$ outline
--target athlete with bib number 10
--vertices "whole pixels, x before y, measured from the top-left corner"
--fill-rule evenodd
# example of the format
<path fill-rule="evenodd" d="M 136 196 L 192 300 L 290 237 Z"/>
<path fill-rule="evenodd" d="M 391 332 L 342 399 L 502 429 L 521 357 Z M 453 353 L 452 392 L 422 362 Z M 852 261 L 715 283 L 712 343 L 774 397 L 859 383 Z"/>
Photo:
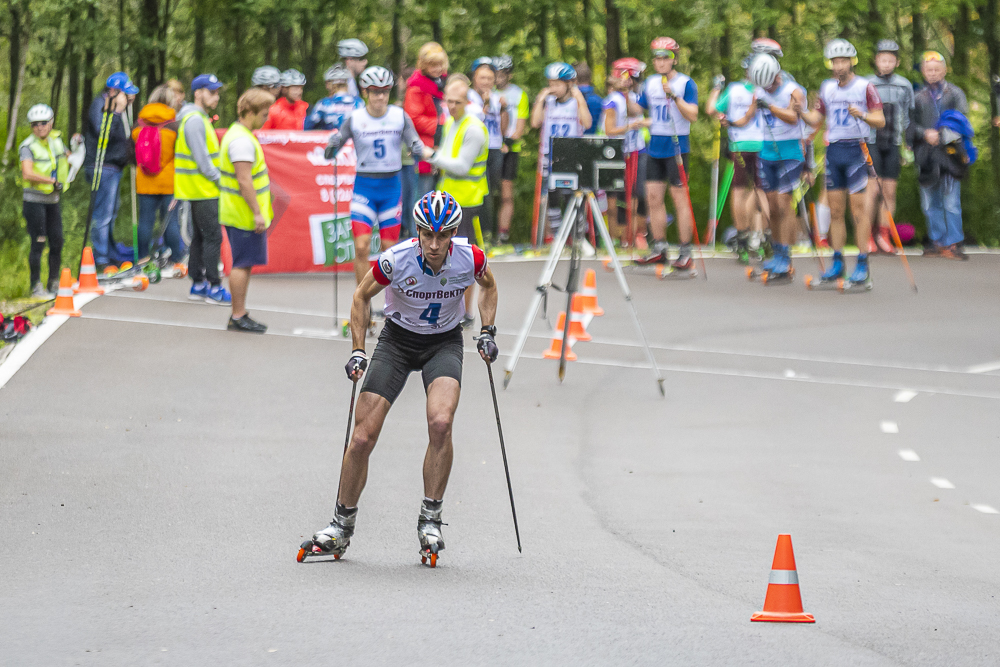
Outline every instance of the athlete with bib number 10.
<path fill-rule="evenodd" d="M 334 519 L 299 548 L 299 562 L 310 556 L 333 556 L 338 560 L 350 543 L 354 530 L 360 497 L 368 476 L 368 463 L 387 414 L 413 371 L 421 371 L 426 395 L 429 443 L 423 466 L 424 493 L 417 524 L 421 559 L 434 567 L 444 543 L 441 531 L 442 504 L 453 460 L 452 426 L 460 395 L 464 349 L 461 322 L 465 313 L 464 292 L 474 281 L 480 285 L 479 308 L 482 327 L 477 350 L 488 365 L 498 358 L 494 322 L 497 304 L 497 286 L 483 251 L 463 238 L 454 238 L 462 218 L 462 207 L 446 192 L 434 191 L 423 196 L 412 211 L 419 235 L 384 251 L 356 289 L 351 310 L 351 328 L 355 348 L 346 366 L 347 377 L 355 384 L 364 376 L 350 445 L 345 447 Z M 371 299 L 386 289 L 386 322 L 370 362 L 364 345 Z"/>

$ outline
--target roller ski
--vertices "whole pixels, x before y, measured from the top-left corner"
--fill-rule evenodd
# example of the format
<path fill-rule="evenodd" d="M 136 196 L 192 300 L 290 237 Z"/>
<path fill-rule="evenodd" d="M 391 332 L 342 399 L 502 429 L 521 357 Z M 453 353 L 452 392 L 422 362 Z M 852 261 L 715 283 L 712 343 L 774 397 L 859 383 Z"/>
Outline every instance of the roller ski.
<path fill-rule="evenodd" d="M 444 550 L 445 546 L 441 529 L 442 523 L 441 518 L 443 501 L 434 501 L 425 499 L 422 503 L 417 526 L 417 533 L 420 544 L 420 551 L 421 563 L 435 569 L 440 552 Z"/>
<path fill-rule="evenodd" d="M 152 275 L 145 271 L 146 267 L 141 264 L 137 266 L 127 261 L 118 266 L 107 265 L 98 277 L 98 281 L 101 286 L 118 285 L 128 287 L 135 291 L 143 291 L 148 288 L 151 283 L 156 283 L 160 281 L 160 274 L 158 270 Z"/>
<path fill-rule="evenodd" d="M 873 285 L 868 267 L 867 256 L 863 255 L 859 255 L 855 269 L 847 280 L 841 281 L 839 288 L 840 293 L 851 293 L 869 291 L 872 289 Z"/>
<path fill-rule="evenodd" d="M 769 285 L 789 283 L 793 280 L 794 272 L 794 267 L 792 267 L 790 257 L 790 250 L 788 246 L 775 244 L 773 247 L 773 254 L 771 259 L 763 263 L 756 277 L 760 280 L 762 284 Z M 752 268 L 747 275 L 752 279 L 754 279 Z M 767 269 L 763 268 L 766 264 Z"/>
<path fill-rule="evenodd" d="M 350 544 L 350 540 L 354 533 L 357 509 L 349 510 L 338 503 L 334 517 L 326 528 L 314 534 L 312 538 L 302 543 L 298 552 L 296 560 L 300 563 L 304 562 L 307 558 L 324 556 L 333 556 L 334 560 L 339 560 Z"/>
<path fill-rule="evenodd" d="M 657 265 L 656 270 L 657 277 L 662 280 L 681 280 L 692 279 L 698 276 L 698 273 L 694 266 L 693 260 L 688 249 L 682 247 L 680 255 L 669 267 L 665 265 Z"/>
<path fill-rule="evenodd" d="M 845 265 L 842 253 L 838 251 L 833 254 L 833 260 L 829 269 L 816 280 L 810 275 L 805 276 L 804 282 L 808 290 L 840 290 L 844 283 Z"/>

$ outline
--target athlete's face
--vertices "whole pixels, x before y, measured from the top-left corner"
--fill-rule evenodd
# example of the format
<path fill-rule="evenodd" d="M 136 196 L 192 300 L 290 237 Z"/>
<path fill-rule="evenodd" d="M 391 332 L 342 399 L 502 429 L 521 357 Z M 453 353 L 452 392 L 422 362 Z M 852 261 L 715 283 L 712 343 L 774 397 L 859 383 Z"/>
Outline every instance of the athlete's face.
<path fill-rule="evenodd" d="M 289 101 L 294 103 L 302 99 L 303 90 L 303 86 L 299 85 L 294 85 L 286 87 L 286 96 Z"/>
<path fill-rule="evenodd" d="M 439 270 L 443 264 L 451 244 L 451 240 L 457 232 L 457 229 L 438 232 L 421 228 L 419 231 L 419 240 L 423 257 L 433 270 Z"/>
<path fill-rule="evenodd" d="M 835 77 L 842 80 L 850 75 L 852 66 L 852 59 L 845 57 L 839 57 L 831 59 L 831 70 L 834 76 Z"/>
<path fill-rule="evenodd" d="M 924 77 L 928 84 L 936 84 L 944 79 L 947 71 L 945 63 L 933 60 L 927 60 L 923 62 L 921 70 Z"/>
<path fill-rule="evenodd" d="M 884 76 L 890 75 L 898 65 L 898 59 L 895 54 L 888 52 L 881 52 L 876 55 L 874 61 L 876 69 L 879 75 Z"/>
<path fill-rule="evenodd" d="M 387 108 L 390 95 L 390 88 L 366 88 L 368 112 L 375 116 L 380 116 L 384 114 Z"/>
<path fill-rule="evenodd" d="M 495 84 L 497 88 L 502 89 L 506 88 L 510 81 L 511 77 L 511 72 L 507 71 L 498 71 L 496 74 L 496 79 Z"/>
<path fill-rule="evenodd" d="M 557 99 L 562 100 L 568 96 L 570 88 L 569 87 L 569 83 L 562 80 L 554 79 L 549 81 L 549 88 L 551 92 Z"/>
<path fill-rule="evenodd" d="M 468 104 L 468 87 L 457 81 L 454 85 L 449 86 L 445 92 L 445 101 L 450 114 L 456 121 L 464 117 L 466 105 Z"/>
<path fill-rule="evenodd" d="M 674 68 L 675 58 L 668 56 L 658 56 L 653 59 L 654 70 L 659 74 L 664 75 L 670 73 Z"/>
<path fill-rule="evenodd" d="M 490 92 L 493 88 L 496 78 L 494 71 L 488 66 L 483 65 L 477 69 L 473 76 L 473 83 L 475 90 L 481 94 Z"/>

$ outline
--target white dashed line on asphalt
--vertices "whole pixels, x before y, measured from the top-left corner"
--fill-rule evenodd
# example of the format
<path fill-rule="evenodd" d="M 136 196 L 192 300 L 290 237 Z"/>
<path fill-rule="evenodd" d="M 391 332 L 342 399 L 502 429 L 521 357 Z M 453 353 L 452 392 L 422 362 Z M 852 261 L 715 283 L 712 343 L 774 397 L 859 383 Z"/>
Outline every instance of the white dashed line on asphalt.
<path fill-rule="evenodd" d="M 989 514 L 1000 514 L 1000 511 L 999 511 L 991 506 L 983 504 L 973 504 L 972 508 L 982 513 Z"/>
<path fill-rule="evenodd" d="M 907 403 L 915 397 L 917 396 L 917 392 L 909 390 L 902 390 L 897 393 L 894 398 L 894 401 L 898 403 Z"/>
<path fill-rule="evenodd" d="M 955 485 L 948 480 L 948 479 L 936 477 L 930 478 L 930 482 L 935 486 L 942 489 L 954 489 Z"/>
<path fill-rule="evenodd" d="M 895 434 L 899 433 L 898 423 L 891 421 L 881 421 L 880 426 L 882 432 L 889 434 Z"/>
<path fill-rule="evenodd" d="M 899 450 L 898 454 L 902 460 L 909 462 L 920 462 L 920 457 L 914 450 L 910 449 L 903 449 Z"/>
<path fill-rule="evenodd" d="M 967 373 L 974 374 L 980 374 L 1000 370 L 1000 360 L 992 362 L 971 366 L 966 371 Z"/>

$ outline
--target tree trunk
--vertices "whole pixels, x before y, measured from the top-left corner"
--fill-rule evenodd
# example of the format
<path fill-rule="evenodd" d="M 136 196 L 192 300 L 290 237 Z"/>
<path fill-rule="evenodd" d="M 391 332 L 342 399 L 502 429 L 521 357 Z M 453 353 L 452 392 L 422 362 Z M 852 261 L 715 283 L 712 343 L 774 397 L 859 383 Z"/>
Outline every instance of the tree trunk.
<path fill-rule="evenodd" d="M 160 15 L 159 0 L 142 0 L 142 12 L 139 24 L 139 30 L 142 44 L 141 49 L 143 56 L 143 64 L 145 68 L 145 85 L 142 92 L 147 99 L 153 88 L 159 83 L 156 68 L 158 60 L 157 56 L 159 47 L 158 42 L 160 31 L 159 19 Z"/>
<path fill-rule="evenodd" d="M 403 45 L 401 38 L 401 27 L 400 23 L 403 10 L 403 0 L 394 0 L 393 5 L 391 32 L 392 53 L 391 54 L 391 66 L 397 77 L 402 78 Z"/>
<path fill-rule="evenodd" d="M 8 132 L 4 148 L 2 164 L 4 169 L 8 167 L 10 155 L 16 136 L 16 129 L 27 64 L 27 55 L 29 44 L 29 21 L 26 15 L 23 21 L 19 18 L 18 23 L 22 30 L 17 33 L 12 33 L 10 41 L 11 49 L 16 42 L 20 60 L 15 71 L 17 72 L 11 104 Z"/>
<path fill-rule="evenodd" d="M 718 19 L 723 27 L 722 33 L 719 39 L 719 48 L 720 70 L 728 79 L 732 79 L 732 39 L 731 28 L 728 16 L 726 12 L 726 3 L 720 3 L 718 10 Z"/>
<path fill-rule="evenodd" d="M 541 3 L 539 9 L 540 11 L 538 23 L 538 29 L 540 44 L 539 43 L 540 52 L 543 62 L 548 60 L 549 56 L 548 31 L 549 31 L 549 13 L 547 3 Z"/>
<path fill-rule="evenodd" d="M 162 82 L 166 79 L 166 60 L 168 45 L 168 38 L 170 21 L 173 9 L 171 5 L 171 0 L 164 0 L 163 15 L 159 22 L 158 47 L 157 51 L 158 69 L 158 80 Z"/>
<path fill-rule="evenodd" d="M 291 57 L 293 46 L 293 29 L 289 26 L 282 25 L 276 28 L 277 48 L 277 52 L 276 65 L 278 69 L 283 71 L 291 68 Z"/>
<path fill-rule="evenodd" d="M 911 26 L 912 34 L 913 56 L 914 62 L 919 61 L 920 55 L 926 48 L 926 43 L 922 13 L 915 11 L 912 14 L 912 22 Z"/>
<path fill-rule="evenodd" d="M 566 38 L 562 18 L 558 10 L 558 2 L 554 2 L 552 5 L 552 17 L 557 39 L 559 51 L 559 58 L 564 61 L 570 60 L 566 55 L 565 51 L 566 45 L 565 46 Z"/>
<path fill-rule="evenodd" d="M 868 10 L 867 15 L 868 27 L 868 36 L 873 45 L 880 39 L 886 35 L 885 22 L 878 6 L 878 0 L 868 0 Z"/>
<path fill-rule="evenodd" d="M 194 34 L 193 55 L 195 70 L 200 73 L 204 70 L 203 66 L 205 58 L 205 19 L 206 11 L 205 4 L 206 0 L 193 0 L 192 11 L 195 29 Z"/>
<path fill-rule="evenodd" d="M 594 67 L 593 42 L 594 36 L 593 31 L 593 27 L 591 19 L 591 11 L 590 0 L 582 0 L 583 8 L 584 31 L 585 45 L 585 59 L 591 69 Z"/>
<path fill-rule="evenodd" d="M 8 118 L 12 117 L 12 110 L 17 88 L 18 82 L 13 73 L 20 69 L 21 57 L 21 43 L 19 37 L 22 30 L 22 18 L 19 5 L 10 2 L 9 53 L 9 67 L 8 71 L 13 75 L 9 77 L 8 102 Z"/>
<path fill-rule="evenodd" d="M 609 71 L 613 62 L 621 57 L 621 22 L 620 13 L 615 3 L 615 0 L 605 0 L 606 22 L 606 60 Z"/>
<path fill-rule="evenodd" d="M 998 85 L 996 77 L 1000 74 L 1000 40 L 997 33 L 998 5 L 998 0 L 985 0 L 985 9 L 981 16 L 983 23 L 985 45 L 987 49 L 989 67 L 988 72 L 991 84 Z M 1000 191 L 1000 130 L 990 124 L 988 131 L 989 145 L 994 182 L 994 198 Z M 1000 109 L 998 105 L 997 94 L 990 94 L 991 114 L 994 118 L 1000 116 Z"/>
<path fill-rule="evenodd" d="M 954 52 L 952 59 L 952 69 L 955 75 L 964 79 L 969 73 L 969 53 L 971 37 L 970 14 L 970 6 L 963 2 L 959 7 L 958 15 L 953 28 Z"/>
<path fill-rule="evenodd" d="M 304 11 L 300 17 L 301 41 L 301 55 L 302 71 L 306 78 L 308 86 L 314 86 L 317 81 L 317 68 L 315 32 L 312 26 L 316 23 L 310 11 Z"/>
<path fill-rule="evenodd" d="M 79 61 L 76 55 L 75 44 L 69 55 L 68 90 L 68 105 L 69 103 L 67 133 L 70 136 L 80 131 L 79 119 L 80 97 L 80 74 Z M 71 21 L 71 25 L 75 22 Z"/>
<path fill-rule="evenodd" d="M 118 43 L 118 56 L 119 70 L 123 71 L 127 71 L 127 66 L 125 58 L 125 0 L 118 0 L 118 33 L 117 37 Z"/>
<path fill-rule="evenodd" d="M 88 34 L 87 47 L 85 51 L 84 58 L 81 107 L 84 117 L 94 96 L 93 87 L 93 81 L 96 74 L 94 64 L 95 60 L 94 43 L 94 39 L 93 35 L 97 24 L 97 5 L 95 3 L 88 5 L 87 18 L 87 28 Z M 81 121 L 81 128 L 85 124 Z"/>
<path fill-rule="evenodd" d="M 63 48 L 60 52 L 57 61 L 55 73 L 53 77 L 50 95 L 50 106 L 53 110 L 54 114 L 58 116 L 58 111 L 67 59 L 72 46 L 72 41 L 73 27 L 75 22 L 71 14 L 68 23 L 66 39 Z"/>

